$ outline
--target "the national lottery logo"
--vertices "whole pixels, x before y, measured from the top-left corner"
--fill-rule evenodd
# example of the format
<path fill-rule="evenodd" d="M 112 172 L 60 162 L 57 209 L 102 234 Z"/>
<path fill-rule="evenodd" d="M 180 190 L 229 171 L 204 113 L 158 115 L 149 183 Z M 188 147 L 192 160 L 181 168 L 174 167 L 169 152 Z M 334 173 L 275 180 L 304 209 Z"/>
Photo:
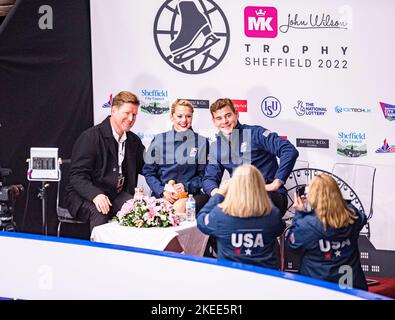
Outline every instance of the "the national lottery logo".
<path fill-rule="evenodd" d="M 207 72 L 213 69 L 222 61 L 226 54 L 229 46 L 230 38 L 230 31 L 228 22 L 224 13 L 220 7 L 212 0 L 187 1 L 171 0 L 166 0 L 159 9 L 155 18 L 154 25 L 154 38 L 156 46 L 162 58 L 173 68 L 181 72 L 189 74 L 199 74 Z"/>
<path fill-rule="evenodd" d="M 323 116 L 327 112 L 327 108 L 325 107 L 319 107 L 315 106 L 314 102 L 304 102 L 300 100 L 298 100 L 296 106 L 293 107 L 293 108 L 298 116 L 306 116 L 304 115 L 313 116 Z"/>
<path fill-rule="evenodd" d="M 247 37 L 268 38 L 276 38 L 278 31 L 278 18 L 277 9 L 274 7 L 252 6 L 247 6 L 244 10 L 244 32 Z"/>
<path fill-rule="evenodd" d="M 279 100 L 275 97 L 271 96 L 268 96 L 262 101 L 261 106 L 261 110 L 263 114 L 267 117 L 272 118 L 276 117 L 280 114 L 281 110 L 281 104 Z"/>

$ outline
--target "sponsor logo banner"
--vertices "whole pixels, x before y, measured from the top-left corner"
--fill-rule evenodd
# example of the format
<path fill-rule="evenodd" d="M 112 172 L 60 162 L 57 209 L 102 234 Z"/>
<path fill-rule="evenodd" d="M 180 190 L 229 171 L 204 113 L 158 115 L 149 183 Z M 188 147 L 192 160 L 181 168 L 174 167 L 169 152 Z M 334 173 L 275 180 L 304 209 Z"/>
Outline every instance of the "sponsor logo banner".
<path fill-rule="evenodd" d="M 323 116 L 327 112 L 327 108 L 325 107 L 319 107 L 315 106 L 314 102 L 304 102 L 298 99 L 297 104 L 297 105 L 293 107 L 295 111 L 298 116 Z"/>
<path fill-rule="evenodd" d="M 387 139 L 384 139 L 383 145 L 374 152 L 379 153 L 395 153 L 395 145 L 389 145 L 389 142 L 388 144 Z"/>
<path fill-rule="evenodd" d="M 335 112 L 339 114 L 344 113 L 371 113 L 372 109 L 368 108 L 363 108 L 348 107 L 336 106 L 335 108 Z"/>
<path fill-rule="evenodd" d="M 144 88 L 141 92 L 141 102 L 140 106 L 142 112 L 157 115 L 169 113 L 170 109 L 169 107 L 168 92 L 167 90 L 159 89 L 155 89 L 149 90 Z"/>
<path fill-rule="evenodd" d="M 329 148 L 329 141 L 328 139 L 324 139 L 306 138 L 297 138 L 296 141 L 297 147 L 316 148 Z"/>
<path fill-rule="evenodd" d="M 347 157 L 362 157 L 367 155 L 366 133 L 348 132 L 338 132 L 337 154 Z"/>
<path fill-rule="evenodd" d="M 109 101 L 108 101 L 102 105 L 102 108 L 111 108 L 112 106 L 112 101 L 113 99 L 112 94 L 110 94 Z"/>
<path fill-rule="evenodd" d="M 253 6 L 247 6 L 244 10 L 244 32 L 247 37 L 270 38 L 274 38 L 277 36 L 278 28 L 278 22 L 277 9 L 273 7 Z"/>
<path fill-rule="evenodd" d="M 247 100 L 238 100 L 232 99 L 232 101 L 236 110 L 239 112 L 247 112 Z"/>
<path fill-rule="evenodd" d="M 386 103 L 380 102 L 380 105 L 383 112 L 384 116 L 387 120 L 391 121 L 395 120 L 395 105 L 391 105 Z"/>
<path fill-rule="evenodd" d="M 192 104 L 194 108 L 209 109 L 209 100 L 193 99 L 187 99 L 187 98 L 184 100 L 188 100 Z"/>

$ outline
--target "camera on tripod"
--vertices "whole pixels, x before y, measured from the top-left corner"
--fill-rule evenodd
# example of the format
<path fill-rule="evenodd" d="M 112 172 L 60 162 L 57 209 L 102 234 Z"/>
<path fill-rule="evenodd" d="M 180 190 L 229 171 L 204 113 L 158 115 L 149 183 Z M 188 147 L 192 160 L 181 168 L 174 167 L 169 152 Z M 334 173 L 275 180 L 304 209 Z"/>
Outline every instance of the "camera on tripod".
<path fill-rule="evenodd" d="M 16 199 L 24 190 L 23 186 L 19 184 L 17 185 L 11 185 L 9 186 L 5 185 L 6 177 L 10 175 L 12 171 L 10 169 L 0 168 L 0 231 L 16 231 L 16 226 L 13 220 L 14 204 L 15 206 Z"/>

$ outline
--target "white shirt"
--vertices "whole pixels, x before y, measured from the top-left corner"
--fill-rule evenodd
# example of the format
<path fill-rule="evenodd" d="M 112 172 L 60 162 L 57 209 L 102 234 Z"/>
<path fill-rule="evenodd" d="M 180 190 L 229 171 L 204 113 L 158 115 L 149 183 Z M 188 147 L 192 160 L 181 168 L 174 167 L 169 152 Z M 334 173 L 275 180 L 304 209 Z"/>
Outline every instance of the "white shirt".
<path fill-rule="evenodd" d="M 111 125 L 113 135 L 118 144 L 118 166 L 119 174 L 122 174 L 122 163 L 125 157 L 125 142 L 127 138 L 126 132 L 123 132 L 123 134 L 120 138 L 119 136 L 112 126 Z"/>

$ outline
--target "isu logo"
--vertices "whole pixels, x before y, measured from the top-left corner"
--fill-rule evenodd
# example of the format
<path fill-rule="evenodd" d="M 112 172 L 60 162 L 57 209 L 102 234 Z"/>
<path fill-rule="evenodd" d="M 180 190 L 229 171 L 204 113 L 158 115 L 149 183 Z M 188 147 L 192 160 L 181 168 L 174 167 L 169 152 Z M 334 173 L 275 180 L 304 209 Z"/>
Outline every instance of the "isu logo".
<path fill-rule="evenodd" d="M 210 0 L 190 1 L 168 0 L 160 8 L 155 18 L 154 27 L 154 38 L 157 49 L 164 60 L 172 67 L 181 72 L 189 74 L 198 74 L 207 72 L 216 67 L 223 59 L 228 49 L 230 40 L 230 34 L 228 22 L 223 12 L 214 1 Z"/>

